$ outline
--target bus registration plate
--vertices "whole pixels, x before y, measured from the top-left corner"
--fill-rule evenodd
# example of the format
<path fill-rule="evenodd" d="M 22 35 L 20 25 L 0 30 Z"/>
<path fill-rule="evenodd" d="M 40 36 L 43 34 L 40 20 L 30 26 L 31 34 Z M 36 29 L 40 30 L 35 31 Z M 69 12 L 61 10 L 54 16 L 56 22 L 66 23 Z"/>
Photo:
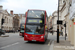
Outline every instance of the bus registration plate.
<path fill-rule="evenodd" d="M 31 41 L 35 41 L 37 40 L 33 40 Z"/>

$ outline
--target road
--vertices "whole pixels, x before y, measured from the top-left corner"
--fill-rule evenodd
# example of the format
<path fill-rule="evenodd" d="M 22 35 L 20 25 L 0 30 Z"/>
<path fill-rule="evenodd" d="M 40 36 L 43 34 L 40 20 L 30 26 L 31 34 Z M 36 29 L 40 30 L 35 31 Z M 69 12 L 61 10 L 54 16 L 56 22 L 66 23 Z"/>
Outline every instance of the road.
<path fill-rule="evenodd" d="M 37 42 L 28 42 L 23 40 L 24 38 L 20 36 L 19 37 L 19 33 L 15 33 L 11 34 L 6 34 L 10 36 L 8 37 L 0 37 L 0 50 L 49 50 L 53 47 L 51 47 L 52 43 L 52 41 L 55 41 L 56 40 L 56 36 L 54 35 L 50 35 L 50 32 L 48 35 L 48 39 L 45 44 L 44 44 Z"/>

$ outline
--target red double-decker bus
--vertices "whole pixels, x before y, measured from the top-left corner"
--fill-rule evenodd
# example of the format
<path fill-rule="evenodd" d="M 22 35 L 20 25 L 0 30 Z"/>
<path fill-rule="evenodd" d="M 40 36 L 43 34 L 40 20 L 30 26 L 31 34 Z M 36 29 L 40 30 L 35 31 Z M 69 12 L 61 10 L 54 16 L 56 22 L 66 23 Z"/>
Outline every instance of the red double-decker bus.
<path fill-rule="evenodd" d="M 47 24 L 48 19 L 47 14 L 45 10 L 28 10 L 26 13 L 26 17 L 25 28 L 24 37 L 24 41 L 32 41 L 45 42 L 47 40 L 48 34 L 48 33 L 47 29 L 48 31 Z"/>

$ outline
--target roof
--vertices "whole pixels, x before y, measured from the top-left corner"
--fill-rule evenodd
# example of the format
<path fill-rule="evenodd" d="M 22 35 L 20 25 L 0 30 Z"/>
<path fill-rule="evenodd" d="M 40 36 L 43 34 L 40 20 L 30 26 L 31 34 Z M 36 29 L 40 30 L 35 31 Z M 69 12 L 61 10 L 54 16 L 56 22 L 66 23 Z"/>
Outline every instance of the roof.
<path fill-rule="evenodd" d="M 27 9 L 30 10 L 38 10 L 45 11 L 47 10 L 36 9 Z"/>

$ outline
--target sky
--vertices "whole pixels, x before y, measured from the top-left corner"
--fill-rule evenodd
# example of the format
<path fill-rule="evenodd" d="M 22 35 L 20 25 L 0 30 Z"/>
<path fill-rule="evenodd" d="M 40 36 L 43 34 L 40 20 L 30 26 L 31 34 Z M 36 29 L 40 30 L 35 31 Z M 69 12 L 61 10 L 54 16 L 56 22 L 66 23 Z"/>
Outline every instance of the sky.
<path fill-rule="evenodd" d="M 7 9 L 7 10 L 10 14 L 10 10 L 13 10 L 15 12 L 13 13 L 20 14 L 25 14 L 25 12 L 29 9 L 37 9 L 46 10 L 48 16 L 52 14 L 53 12 L 57 10 L 58 2 L 58 0 L 0 0 L 0 5 L 4 6 L 3 7 L 3 9 Z"/>

